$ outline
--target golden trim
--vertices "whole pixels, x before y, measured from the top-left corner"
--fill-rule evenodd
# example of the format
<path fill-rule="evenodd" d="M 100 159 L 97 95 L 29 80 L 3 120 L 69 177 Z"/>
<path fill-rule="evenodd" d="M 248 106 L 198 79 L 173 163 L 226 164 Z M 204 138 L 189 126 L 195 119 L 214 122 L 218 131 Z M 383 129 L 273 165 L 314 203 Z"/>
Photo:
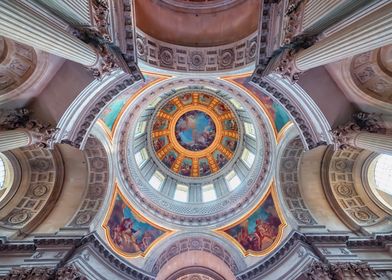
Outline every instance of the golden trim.
<path fill-rule="evenodd" d="M 112 144 L 113 136 L 109 128 L 104 121 L 100 118 L 99 118 L 97 122 L 96 122 L 99 127 L 103 130 L 105 135 L 108 139 L 110 143 L 111 144 Z"/>
<path fill-rule="evenodd" d="M 107 212 L 101 226 L 104 229 L 105 237 L 111 248 L 118 254 L 123 257 L 128 258 L 146 257 L 151 250 L 162 240 L 175 233 L 176 230 L 165 228 L 160 225 L 153 222 L 149 220 L 140 214 L 131 204 L 126 198 L 120 190 L 116 181 L 114 187 L 115 189 Z M 131 211 L 134 216 L 139 220 L 143 222 L 147 223 L 163 232 L 163 234 L 151 243 L 148 247 L 145 252 L 141 252 L 129 253 L 124 252 L 115 244 L 110 236 L 110 229 L 107 225 L 113 210 L 114 205 L 117 197 L 118 194 L 122 200 Z"/>
<path fill-rule="evenodd" d="M 277 137 L 277 142 L 280 143 L 280 142 L 284 137 L 287 132 L 294 124 L 292 121 L 290 121 L 286 123 L 280 130 Z"/>
<path fill-rule="evenodd" d="M 244 256 L 264 256 L 272 252 L 280 243 L 282 239 L 283 235 L 284 228 L 288 225 L 283 215 L 281 208 L 280 208 L 278 196 L 274 182 L 272 181 L 267 192 L 259 202 L 247 213 L 242 217 L 231 223 L 223 227 L 214 230 L 216 233 L 226 238 L 231 242 L 241 251 Z M 279 218 L 281 222 L 278 229 L 278 233 L 275 239 L 271 245 L 267 248 L 259 252 L 250 250 L 245 250 L 241 244 L 234 238 L 225 232 L 227 230 L 231 228 L 240 224 L 246 220 L 255 212 L 260 208 L 271 193 L 273 202 Z"/>

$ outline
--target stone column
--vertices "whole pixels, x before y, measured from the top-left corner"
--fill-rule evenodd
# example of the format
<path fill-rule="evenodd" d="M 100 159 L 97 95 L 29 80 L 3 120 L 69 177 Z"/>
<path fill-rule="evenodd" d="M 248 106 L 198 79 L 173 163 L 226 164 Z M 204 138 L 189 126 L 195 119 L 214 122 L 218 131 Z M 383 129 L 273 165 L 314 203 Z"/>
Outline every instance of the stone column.
<path fill-rule="evenodd" d="M 302 23 L 302 30 L 307 33 L 317 33 L 334 24 L 339 20 L 361 7 L 375 1 L 373 0 L 309 0 L 304 3 L 304 7 Z"/>
<path fill-rule="evenodd" d="M 293 56 L 293 60 L 295 68 L 299 73 L 306 70 L 330 63 L 361 53 L 387 45 L 392 43 L 392 1 L 381 8 L 362 18 L 348 26 L 340 30 L 328 37 L 321 40 L 310 47 L 300 51 Z"/>
<path fill-rule="evenodd" d="M 23 147 L 29 146 L 33 144 L 33 138 L 31 134 L 30 134 L 28 130 L 12 130 L 8 131 L 0 131 L 0 152 L 2 152 L 18 148 Z"/>
<path fill-rule="evenodd" d="M 98 60 L 98 55 L 94 49 L 88 45 L 60 28 L 53 26 L 46 20 L 42 18 L 37 14 L 16 1 L 0 1 L 0 35 L 7 37 L 19 42 L 32 46 L 36 48 L 82 64 L 90 67 L 96 64 Z"/>
<path fill-rule="evenodd" d="M 90 14 L 90 4 L 89 0 L 35 0 L 38 2 L 71 23 L 76 25 L 89 26 L 91 25 Z"/>
<path fill-rule="evenodd" d="M 341 126 L 332 131 L 332 134 L 335 141 L 336 148 L 340 149 L 344 149 L 350 146 L 355 148 L 359 148 L 364 149 L 382 154 L 392 155 L 392 139 L 391 135 L 389 135 L 378 133 L 373 133 L 366 131 L 361 131 L 357 125 L 351 123 L 345 126 Z"/>

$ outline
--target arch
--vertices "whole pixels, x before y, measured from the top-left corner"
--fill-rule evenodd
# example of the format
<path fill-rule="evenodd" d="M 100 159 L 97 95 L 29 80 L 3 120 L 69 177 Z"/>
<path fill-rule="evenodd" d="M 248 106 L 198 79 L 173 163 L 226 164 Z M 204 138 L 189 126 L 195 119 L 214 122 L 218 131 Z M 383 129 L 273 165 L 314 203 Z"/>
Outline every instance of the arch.
<path fill-rule="evenodd" d="M 277 74 L 270 74 L 270 75 L 261 79 L 254 78 L 252 82 L 255 86 L 282 105 L 286 109 L 295 125 L 300 132 L 300 136 L 306 150 L 308 149 L 312 149 L 320 145 L 329 144 L 333 143 L 330 133 L 331 127 L 326 118 L 320 109 L 307 93 L 297 84 L 292 84 L 287 80 L 282 78 Z"/>
<path fill-rule="evenodd" d="M 201 232 L 197 232 L 183 233 L 185 232 L 175 234 L 167 238 L 164 243 L 159 244 L 151 250 L 149 257 L 144 265 L 143 269 L 156 275 L 164 265 L 165 265 L 174 257 L 184 252 L 193 252 L 202 251 L 213 255 L 223 261 L 228 268 L 235 274 L 247 267 L 241 254 L 235 246 L 230 242 L 215 235 L 216 234 Z"/>

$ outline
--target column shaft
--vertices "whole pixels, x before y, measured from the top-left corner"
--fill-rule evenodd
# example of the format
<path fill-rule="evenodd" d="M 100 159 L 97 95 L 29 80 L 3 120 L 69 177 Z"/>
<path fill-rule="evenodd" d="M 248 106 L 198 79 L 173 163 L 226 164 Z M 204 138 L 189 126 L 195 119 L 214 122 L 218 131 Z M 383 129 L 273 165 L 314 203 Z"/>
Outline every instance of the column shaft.
<path fill-rule="evenodd" d="M 323 39 L 312 46 L 297 53 L 294 58 L 296 67 L 299 71 L 303 71 L 333 62 L 348 57 L 374 49 L 387 45 L 392 43 L 392 1 L 381 8 L 350 25 L 342 29 L 328 37 Z"/>
<path fill-rule="evenodd" d="M 354 136 L 352 145 L 356 147 L 364 149 L 382 154 L 385 154 L 392 155 L 392 139 L 391 135 L 387 135 L 375 133 L 371 133 L 363 131 L 362 131 L 360 132 L 359 132 Z"/>
<path fill-rule="evenodd" d="M 0 152 L 2 152 L 22 147 L 28 146 L 32 144 L 33 140 L 31 136 L 28 131 L 24 130 L 11 130 L 9 131 L 0 131 Z"/>
<path fill-rule="evenodd" d="M 65 31 L 55 26 L 51 26 L 50 22 L 40 17 L 35 13 L 24 6 L 14 1 L 0 1 L 0 35 L 7 37 L 19 42 L 32 46 L 36 48 L 88 66 L 92 66 L 96 63 L 98 56 L 94 49 L 77 38 L 71 35 Z"/>
<path fill-rule="evenodd" d="M 48 8 L 65 19 L 73 24 L 78 25 L 82 25 L 87 26 L 91 25 L 90 16 L 89 0 L 35 0 L 44 6 Z"/>
<path fill-rule="evenodd" d="M 328 27 L 336 23 L 336 21 L 341 19 L 359 8 L 375 0 L 308 0 L 305 4 L 302 25 L 302 30 L 308 33 L 318 33 Z"/>

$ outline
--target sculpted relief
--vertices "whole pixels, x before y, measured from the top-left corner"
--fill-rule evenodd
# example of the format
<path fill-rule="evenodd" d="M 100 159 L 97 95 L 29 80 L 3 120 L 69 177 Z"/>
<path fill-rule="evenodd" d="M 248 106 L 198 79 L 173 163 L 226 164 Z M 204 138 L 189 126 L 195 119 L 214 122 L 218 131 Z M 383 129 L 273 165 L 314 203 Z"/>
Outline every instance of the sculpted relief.
<path fill-rule="evenodd" d="M 36 64 L 36 55 L 34 49 L 31 47 L 20 44 L 13 41 L 0 36 L 0 96 L 6 94 L 19 86 L 29 78 L 33 72 L 35 68 Z"/>
<path fill-rule="evenodd" d="M 351 63 L 351 73 L 353 80 L 358 88 L 368 95 L 383 102 L 392 103 L 392 78 L 391 74 L 392 66 L 390 62 L 392 54 L 392 46 L 386 46 L 381 48 L 354 56 Z"/>

